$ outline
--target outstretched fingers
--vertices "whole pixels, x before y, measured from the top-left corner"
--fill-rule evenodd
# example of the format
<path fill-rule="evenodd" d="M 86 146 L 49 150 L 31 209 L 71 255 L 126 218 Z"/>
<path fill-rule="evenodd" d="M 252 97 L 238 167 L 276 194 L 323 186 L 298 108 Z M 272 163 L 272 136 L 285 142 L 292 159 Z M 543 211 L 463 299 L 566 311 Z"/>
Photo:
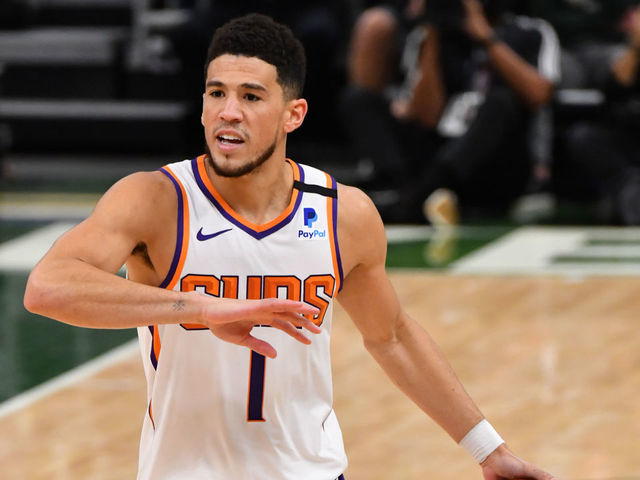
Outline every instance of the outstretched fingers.
<path fill-rule="evenodd" d="M 294 326 L 303 328 L 313 333 L 320 333 L 321 329 L 310 320 L 313 316 L 318 315 L 319 309 L 303 302 L 281 299 L 264 299 L 254 306 L 256 317 L 261 319 L 260 323 L 272 325 L 279 320 L 288 322 Z"/>

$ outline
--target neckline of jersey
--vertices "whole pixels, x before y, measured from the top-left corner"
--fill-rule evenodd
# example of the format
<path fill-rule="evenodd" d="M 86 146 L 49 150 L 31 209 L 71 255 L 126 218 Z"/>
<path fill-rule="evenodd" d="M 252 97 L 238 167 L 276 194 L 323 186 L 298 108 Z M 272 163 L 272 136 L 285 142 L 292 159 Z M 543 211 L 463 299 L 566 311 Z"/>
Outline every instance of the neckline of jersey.
<path fill-rule="evenodd" d="M 206 172 L 205 165 L 206 154 L 192 159 L 192 168 L 195 179 L 199 187 L 203 193 L 211 202 L 218 211 L 230 222 L 256 239 L 261 239 L 280 229 L 291 222 L 297 211 L 301 201 L 303 193 L 294 187 L 291 199 L 286 209 L 277 217 L 271 221 L 261 225 L 255 224 L 244 218 L 232 209 L 231 207 L 217 191 L 211 182 Z M 304 182 L 304 171 L 300 165 L 290 159 L 286 159 L 293 171 L 294 181 Z"/>

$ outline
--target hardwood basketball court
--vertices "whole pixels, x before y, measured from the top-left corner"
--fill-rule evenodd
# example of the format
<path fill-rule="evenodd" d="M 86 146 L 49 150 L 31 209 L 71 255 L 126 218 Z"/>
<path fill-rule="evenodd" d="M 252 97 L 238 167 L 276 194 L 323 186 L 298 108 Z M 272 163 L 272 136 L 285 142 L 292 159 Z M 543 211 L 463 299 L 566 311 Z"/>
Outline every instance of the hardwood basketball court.
<path fill-rule="evenodd" d="M 514 451 L 565 479 L 640 479 L 640 338 L 637 334 L 638 279 L 632 277 L 464 275 L 418 271 L 393 271 L 390 276 L 407 310 L 431 332 L 450 360 L 465 386 Z M 92 375 L 78 375 L 82 379 L 0 418 L 0 477 L 10 479 L 135 479 L 138 437 L 145 408 L 145 384 L 138 351 L 132 344 L 120 352 L 116 361 Z M 474 479 L 482 476 L 474 461 L 407 399 L 400 394 L 364 350 L 358 331 L 340 308 L 334 321 L 333 348 L 335 407 L 343 429 L 350 466 L 346 473 L 348 480 Z"/>

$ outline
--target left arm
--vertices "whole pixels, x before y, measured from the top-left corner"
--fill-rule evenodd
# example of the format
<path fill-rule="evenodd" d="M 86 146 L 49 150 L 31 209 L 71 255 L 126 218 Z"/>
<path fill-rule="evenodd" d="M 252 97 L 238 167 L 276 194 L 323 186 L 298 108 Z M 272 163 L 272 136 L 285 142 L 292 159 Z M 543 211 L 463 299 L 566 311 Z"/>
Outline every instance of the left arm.
<path fill-rule="evenodd" d="M 404 312 L 385 272 L 386 240 L 383 224 L 372 202 L 360 191 L 352 188 L 342 187 L 339 191 L 339 206 L 338 229 L 345 270 L 345 280 L 338 300 L 353 320 L 363 337 L 365 347 L 395 384 L 454 439 L 457 443 L 476 425 L 483 419 L 483 415 L 466 392 L 442 353 L 428 333 L 414 320 Z M 487 479 L 518 478 L 552 479 L 552 477 L 518 458 L 503 445 L 494 450 L 482 464 L 488 469 L 485 475 Z M 362 232 L 368 232 L 363 242 Z M 499 476 L 489 476 L 496 472 L 500 472 Z"/>

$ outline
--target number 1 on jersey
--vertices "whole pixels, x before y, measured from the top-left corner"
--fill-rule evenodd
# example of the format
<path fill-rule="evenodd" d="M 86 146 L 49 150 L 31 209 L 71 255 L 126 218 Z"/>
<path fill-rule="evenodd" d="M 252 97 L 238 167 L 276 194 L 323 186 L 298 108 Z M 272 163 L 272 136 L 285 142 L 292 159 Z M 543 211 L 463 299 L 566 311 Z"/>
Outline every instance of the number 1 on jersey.
<path fill-rule="evenodd" d="M 266 357 L 251 350 L 250 370 L 247 409 L 247 421 L 265 421 L 263 414 L 264 382 L 265 377 Z"/>

